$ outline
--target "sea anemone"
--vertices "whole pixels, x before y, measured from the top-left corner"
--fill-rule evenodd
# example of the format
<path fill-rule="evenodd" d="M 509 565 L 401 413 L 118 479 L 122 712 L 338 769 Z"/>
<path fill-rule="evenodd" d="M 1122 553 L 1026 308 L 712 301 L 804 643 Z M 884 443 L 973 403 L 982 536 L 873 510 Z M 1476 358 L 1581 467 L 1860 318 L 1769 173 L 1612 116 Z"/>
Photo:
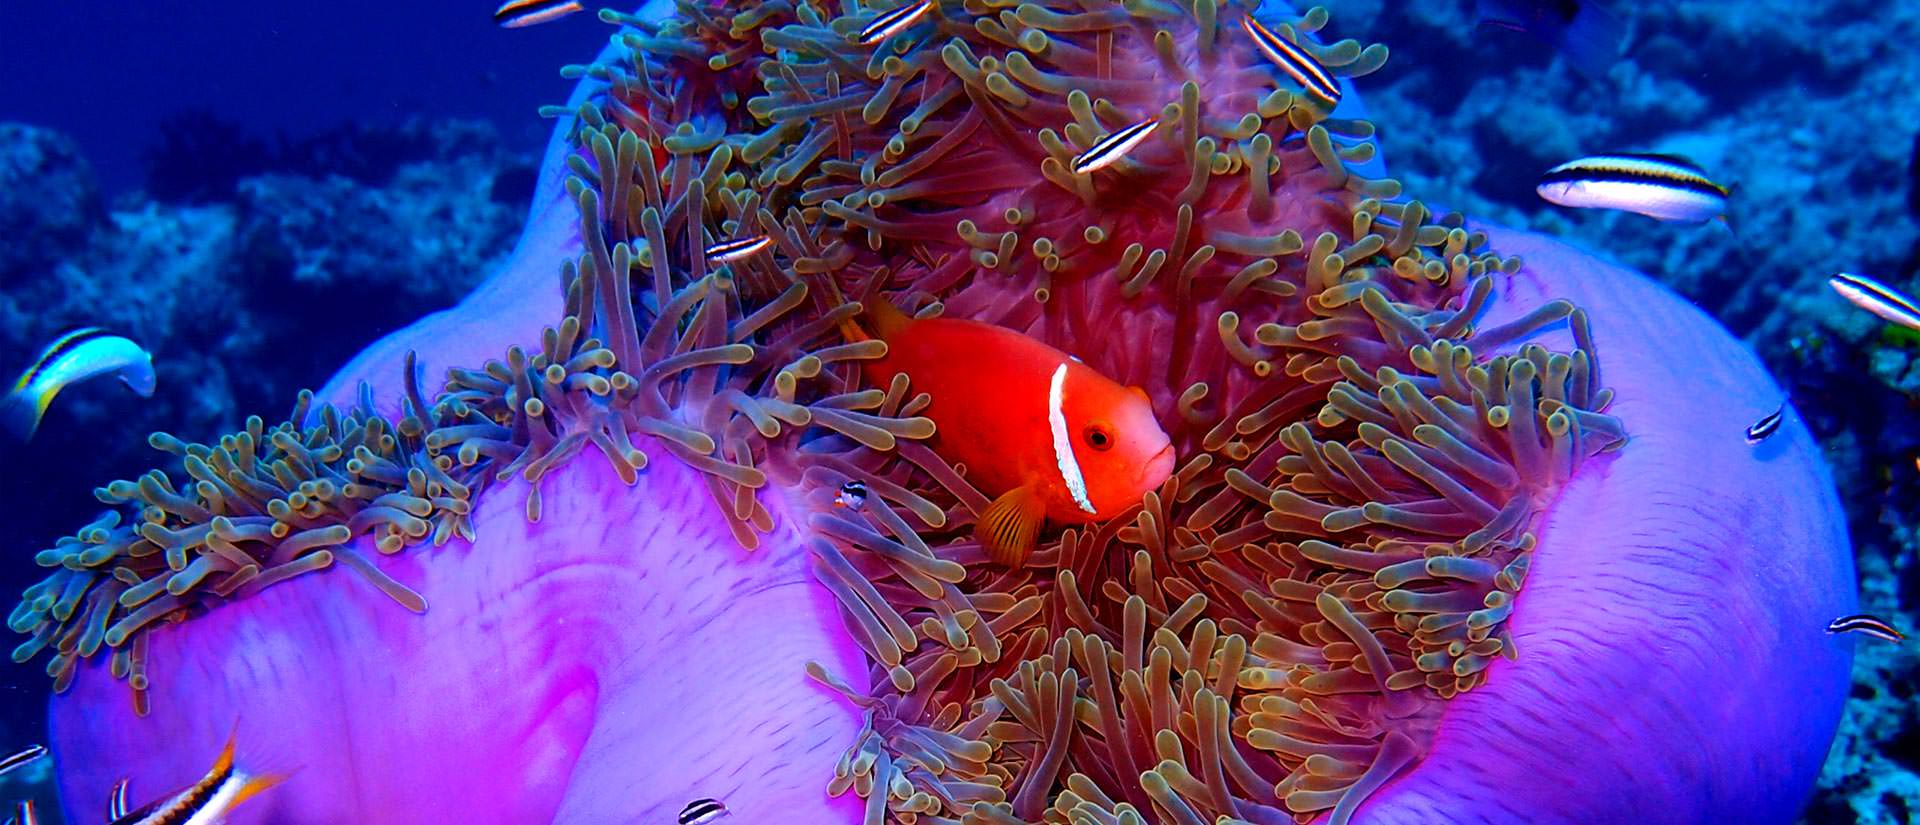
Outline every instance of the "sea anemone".
<path fill-rule="evenodd" d="M 1563 730 L 1565 713 L 1538 696 L 1489 706 L 1472 698 L 1500 681 L 1549 692 L 1533 672 L 1578 672 L 1579 638 L 1527 634 L 1529 572 L 1596 531 L 1596 513 L 1564 526 L 1570 498 L 1619 504 L 1622 517 L 1683 504 L 1653 480 L 1625 481 L 1626 454 L 1691 455 L 1656 409 L 1650 438 L 1612 410 L 1595 322 L 1457 215 L 1441 215 L 1349 165 L 1374 157 L 1370 123 L 1333 117 L 1241 36 L 1247 5 L 1153 0 L 950 3 L 876 48 L 855 41 L 877 10 L 771 0 L 718 9 L 682 0 L 670 20 L 602 13 L 627 28 L 599 61 L 566 71 L 593 80 L 568 110 L 527 241 L 484 297 L 406 337 L 434 368 L 426 381 L 415 356 L 341 407 L 302 397 L 289 419 L 200 444 L 155 434 L 177 468 L 99 489 L 114 510 L 36 558 L 54 571 L 11 614 L 19 662 L 49 650 L 64 745 L 152 755 L 240 720 L 282 759 L 316 758 L 314 718 L 357 717 L 313 695 L 309 680 L 339 680 L 344 699 L 402 698 L 381 714 L 438 702 L 390 737 L 447 759 L 423 765 L 402 743 L 352 744 L 339 760 L 358 801 L 339 801 L 337 772 L 289 784 L 277 816 L 327 820 L 325 812 L 578 819 L 672 815 L 702 783 L 728 785 L 736 812 L 919 822 L 1299 822 L 1422 810 L 1452 820 L 1581 818 L 1601 802 L 1480 786 L 1447 797 L 1433 770 L 1470 783 L 1542 763 L 1486 742 L 1524 713 L 1538 732 Z M 1150 394 L 1183 459 L 1172 479 L 1115 519 L 1048 533 L 1026 569 L 990 566 L 969 529 L 988 498 L 943 457 L 910 381 L 863 387 L 857 363 L 884 355 L 884 343 L 841 339 L 836 326 L 879 294 L 912 312 L 968 317 L 1025 331 Z M 1669 813 L 1744 811 L 1806 791 L 1810 741 L 1831 734 L 1847 657 L 1806 620 L 1851 599 L 1830 489 L 1796 428 L 1793 473 L 1738 487 L 1811 491 L 1770 524 L 1814 560 L 1795 572 L 1710 583 L 1756 600 L 1801 583 L 1768 619 L 1785 640 L 1752 643 L 1757 660 L 1805 653 L 1806 709 L 1772 731 L 1780 758 Z M 1628 638 L 1710 639 L 1690 611 L 1717 592 L 1648 576 L 1589 586 L 1635 623 Z M 1263 22 L 1341 76 L 1363 76 L 1385 63 L 1385 47 L 1313 41 L 1329 20 L 1319 9 Z M 421 334 L 497 317 L 505 294 L 556 310 L 538 331 L 521 315 L 474 337 L 517 342 L 484 364 L 446 356 L 474 345 Z M 464 719 L 437 690 L 475 699 L 521 683 L 490 715 L 532 729 L 531 743 L 454 752 L 435 737 L 518 729 Z M 1157 117 L 1161 128 L 1114 167 L 1077 175 L 1071 160 L 1119 127 Z M 518 611 L 562 624 L 509 629 L 500 668 L 449 644 Z M 348 565 L 428 629 L 380 618 L 323 569 Z M 1746 357 L 1735 366 L 1693 363 L 1737 400 L 1771 390 Z M 1607 369 L 1624 394 L 1679 386 L 1631 342 L 1633 372 Z M 100 713 L 99 663 L 132 686 L 137 724 Z M 766 252 L 717 268 L 703 253 L 716 240 L 770 236 Z M 642 799 L 611 791 L 633 748 L 651 753 Z M 1646 548 L 1725 547 L 1745 532 L 1661 537 Z M 71 768 L 69 797 L 100 793 L 107 768 Z M 833 491 L 857 478 L 873 493 L 859 511 L 832 507 Z M 683 718 L 642 725 L 627 717 L 669 699 Z M 1675 323 L 1722 352 L 1726 339 L 1697 316 Z M 389 753 L 410 764 L 381 778 L 353 766 Z M 309 643 L 335 658 L 274 674 Z M 577 209 L 576 234 L 554 228 L 558 202 Z M 350 615 L 345 629 L 283 614 Z M 601 575 L 553 599 L 552 580 Z M 1650 589 L 1680 604 L 1641 612 Z M 746 559 L 711 548 L 722 529 Z M 822 733 L 845 733 L 836 766 Z M 173 675 L 160 646 L 194 667 Z M 394 362 L 364 355 L 348 375 Z M 212 694 L 166 692 L 174 677 Z M 1642 288 L 1650 311 L 1673 300 Z"/>

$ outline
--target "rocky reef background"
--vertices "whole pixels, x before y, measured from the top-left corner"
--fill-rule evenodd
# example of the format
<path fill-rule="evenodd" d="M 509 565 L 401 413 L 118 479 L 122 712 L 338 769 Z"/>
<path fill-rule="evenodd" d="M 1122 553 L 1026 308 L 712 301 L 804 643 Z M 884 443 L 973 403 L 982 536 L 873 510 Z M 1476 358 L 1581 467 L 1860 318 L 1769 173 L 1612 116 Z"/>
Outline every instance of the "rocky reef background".
<path fill-rule="evenodd" d="M 1605 78 L 1583 78 L 1526 34 L 1475 26 L 1471 0 L 1335 0 L 1333 35 L 1389 43 L 1394 59 L 1360 87 L 1393 172 L 1424 198 L 1487 220 L 1557 235 L 1657 277 L 1723 321 L 1767 362 L 1826 449 L 1851 520 L 1866 610 L 1920 631 L 1915 505 L 1920 504 L 1920 335 L 1892 329 L 1841 301 L 1823 282 L 1838 269 L 1872 274 L 1902 288 L 1920 287 L 1920 54 L 1920 5 L 1847 0 L 1611 4 L 1628 23 L 1627 49 Z M 150 463 L 145 434 L 161 429 L 199 440 L 240 426 L 247 414 L 281 415 L 299 388 L 316 385 L 366 343 L 422 314 L 451 305 L 511 248 L 532 189 L 536 142 L 481 121 L 415 118 L 266 141 L 204 109 L 172 113 L 146 136 L 140 188 L 104 187 L 73 137 L 42 126 L 0 121 L 0 371 L 11 377 L 64 325 L 93 324 L 131 335 L 155 352 L 160 391 L 144 402 L 109 382 L 63 393 L 32 444 L 0 443 L 0 499 L 10 503 L 1 541 L 0 590 L 25 586 L 32 571 L 19 560 L 94 515 L 92 486 L 142 472 Z M 1804 823 L 1908 823 L 1920 805 L 1920 640 L 1903 647 L 1868 639 L 1859 644 L 1853 701 Z M 1574 156 L 1617 149 L 1684 153 L 1736 188 L 1728 226 L 1668 226 L 1630 214 L 1563 211 L 1533 194 L 1539 172 Z M 0 751 L 41 738 L 44 678 L 24 667 L 1 666 Z"/>

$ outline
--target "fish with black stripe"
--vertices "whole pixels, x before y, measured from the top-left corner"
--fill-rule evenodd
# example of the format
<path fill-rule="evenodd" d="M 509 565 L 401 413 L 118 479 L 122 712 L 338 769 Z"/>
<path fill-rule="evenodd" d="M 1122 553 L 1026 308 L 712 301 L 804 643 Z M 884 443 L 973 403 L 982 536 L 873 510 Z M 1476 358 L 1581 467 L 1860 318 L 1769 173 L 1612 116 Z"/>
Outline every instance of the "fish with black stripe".
<path fill-rule="evenodd" d="M 1730 190 L 1713 181 L 1696 163 L 1678 155 L 1642 153 L 1618 153 L 1586 157 L 1564 163 L 1546 172 L 1535 189 L 1544 200 L 1561 206 L 1610 209 L 1631 212 L 1670 222 L 1701 223 L 1717 219 L 1724 222 Z"/>
<path fill-rule="evenodd" d="M 43 745 L 33 744 L 15 753 L 0 758 L 0 777 L 38 761 L 46 756 L 48 752 Z"/>
<path fill-rule="evenodd" d="M 151 355 L 137 343 L 125 337 L 111 334 L 97 327 L 81 327 L 64 332 L 48 345 L 15 382 L 10 392 L 0 402 L 0 424 L 22 439 L 31 438 L 54 397 L 66 387 L 103 375 L 114 375 L 141 397 L 151 397 L 156 381 Z"/>
<path fill-rule="evenodd" d="M 583 4 L 574 0 L 563 0 L 559 3 L 552 0 L 510 0 L 498 8 L 493 16 L 494 21 L 504 28 L 520 28 L 553 21 L 583 10 Z"/>
<path fill-rule="evenodd" d="M 122 819 L 128 814 L 128 799 L 129 779 L 123 777 L 114 784 L 109 797 L 107 821 L 112 822 Z"/>
<path fill-rule="evenodd" d="M 879 14 L 863 27 L 857 36 L 857 42 L 864 47 L 877 45 L 915 25 L 920 19 L 934 10 L 937 4 L 932 0 L 919 0 Z"/>
<path fill-rule="evenodd" d="M 1322 64 L 1303 48 L 1279 36 L 1248 14 L 1241 18 L 1241 26 L 1261 53 L 1307 91 L 1331 105 L 1337 105 L 1342 97 L 1342 92 L 1337 80 Z"/>
<path fill-rule="evenodd" d="M 1827 627 L 1827 633 L 1836 634 L 1851 632 L 1858 632 L 1890 642 L 1899 642 L 1905 640 L 1905 635 L 1888 623 L 1871 614 L 1854 614 L 1833 619 Z"/>
<path fill-rule="evenodd" d="M 1829 278 L 1829 285 L 1848 301 L 1882 319 L 1912 329 L 1920 330 L 1920 309 L 1912 297 L 1877 280 L 1868 276 L 1849 273 L 1840 273 Z"/>
<path fill-rule="evenodd" d="M 239 770 L 234 765 L 235 736 L 231 734 L 212 768 L 198 781 L 113 821 L 110 825 L 212 825 L 223 821 L 236 806 L 285 780 L 285 776 L 280 774 L 252 775 Z"/>
<path fill-rule="evenodd" d="M 1099 140 L 1095 144 L 1072 160 L 1071 169 L 1076 174 L 1089 174 L 1117 162 L 1150 136 L 1160 123 L 1157 119 L 1150 118 L 1116 131 Z"/>
<path fill-rule="evenodd" d="M 683 808 L 677 819 L 677 825 L 707 825 L 731 817 L 729 809 L 720 801 L 709 798 L 693 800 Z"/>

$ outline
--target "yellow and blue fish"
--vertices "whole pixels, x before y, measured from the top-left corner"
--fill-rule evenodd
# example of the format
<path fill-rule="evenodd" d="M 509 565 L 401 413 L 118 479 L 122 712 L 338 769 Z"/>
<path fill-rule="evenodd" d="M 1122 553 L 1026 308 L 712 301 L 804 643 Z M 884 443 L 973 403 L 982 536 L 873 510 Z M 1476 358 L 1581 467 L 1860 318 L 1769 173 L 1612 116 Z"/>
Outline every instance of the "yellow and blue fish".
<path fill-rule="evenodd" d="M 150 354 L 136 342 L 95 327 L 82 327 L 64 333 L 51 342 L 15 382 L 10 392 L 0 402 L 0 424 L 23 439 L 31 438 L 54 397 L 68 386 L 104 375 L 114 375 L 141 397 L 151 397 L 155 387 L 155 375 Z"/>
<path fill-rule="evenodd" d="M 1535 189 L 1542 198 L 1559 206 L 1612 209 L 1633 212 L 1669 222 L 1701 223 L 1724 218 L 1730 190 L 1711 180 L 1698 164 L 1677 155 L 1642 153 L 1617 153 L 1586 157 L 1564 163 L 1546 172 Z"/>

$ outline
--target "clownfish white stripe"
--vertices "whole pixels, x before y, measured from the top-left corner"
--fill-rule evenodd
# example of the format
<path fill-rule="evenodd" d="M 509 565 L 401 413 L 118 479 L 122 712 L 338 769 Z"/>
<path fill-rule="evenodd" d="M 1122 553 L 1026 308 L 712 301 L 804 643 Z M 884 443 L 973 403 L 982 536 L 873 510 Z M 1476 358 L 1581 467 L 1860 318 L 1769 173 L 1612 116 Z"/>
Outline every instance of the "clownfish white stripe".
<path fill-rule="evenodd" d="M 1081 509 L 1090 514 L 1098 512 L 1088 499 L 1085 480 L 1072 447 L 1063 408 L 1064 383 L 1068 369 L 1068 362 L 1062 362 L 1051 375 L 1048 402 L 1048 417 L 1056 461 L 1063 480 L 1074 501 Z"/>

